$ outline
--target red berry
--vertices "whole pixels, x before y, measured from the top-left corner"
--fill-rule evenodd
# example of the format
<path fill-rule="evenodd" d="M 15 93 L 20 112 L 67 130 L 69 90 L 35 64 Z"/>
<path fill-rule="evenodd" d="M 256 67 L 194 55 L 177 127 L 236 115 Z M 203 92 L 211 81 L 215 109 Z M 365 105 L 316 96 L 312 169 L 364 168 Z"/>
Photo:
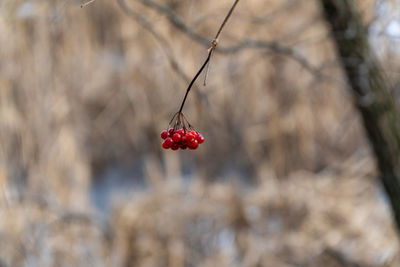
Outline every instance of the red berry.
<path fill-rule="evenodd" d="M 169 137 L 165 139 L 164 143 L 166 143 L 170 148 L 174 142 L 172 138 Z"/>
<path fill-rule="evenodd" d="M 196 140 L 195 140 L 191 142 L 188 147 L 193 150 L 197 149 L 198 145 L 198 141 Z"/>
<path fill-rule="evenodd" d="M 170 148 L 165 141 L 162 143 L 162 148 L 167 149 L 169 149 Z"/>
<path fill-rule="evenodd" d="M 191 143 L 194 139 L 195 141 L 195 139 L 194 135 L 189 132 L 187 134 L 186 132 L 186 136 L 185 134 L 188 143 Z"/>
<path fill-rule="evenodd" d="M 165 130 L 161 132 L 161 138 L 165 140 L 168 136 L 169 135 L 168 131 Z"/>
<path fill-rule="evenodd" d="M 181 140 L 181 135 L 178 133 L 174 133 L 172 137 L 173 141 L 177 143 L 179 143 Z"/>
<path fill-rule="evenodd" d="M 197 139 L 198 143 L 201 144 L 203 143 L 205 139 L 204 138 L 201 134 L 198 134 Z"/>
<path fill-rule="evenodd" d="M 162 148 L 167 149 L 171 148 L 172 144 L 173 144 L 173 140 L 172 139 L 168 137 L 162 144 Z"/>
<path fill-rule="evenodd" d="M 190 132 L 194 137 L 196 139 L 198 135 L 198 133 L 196 131 L 192 130 Z"/>
<path fill-rule="evenodd" d="M 183 145 L 187 145 L 188 143 L 188 141 L 186 135 L 183 135 L 181 138 L 181 142 Z"/>
<path fill-rule="evenodd" d="M 187 149 L 187 145 L 184 144 L 180 144 L 179 147 L 183 150 Z"/>
<path fill-rule="evenodd" d="M 179 129 L 175 132 L 181 135 L 182 137 L 185 133 L 184 129 L 180 128 L 182 129 Z"/>
<path fill-rule="evenodd" d="M 178 150 L 179 148 L 179 144 L 175 143 L 173 143 L 171 147 L 172 150 Z"/>
<path fill-rule="evenodd" d="M 169 136 L 172 136 L 174 132 L 174 130 L 175 129 L 171 128 L 168 130 Z"/>

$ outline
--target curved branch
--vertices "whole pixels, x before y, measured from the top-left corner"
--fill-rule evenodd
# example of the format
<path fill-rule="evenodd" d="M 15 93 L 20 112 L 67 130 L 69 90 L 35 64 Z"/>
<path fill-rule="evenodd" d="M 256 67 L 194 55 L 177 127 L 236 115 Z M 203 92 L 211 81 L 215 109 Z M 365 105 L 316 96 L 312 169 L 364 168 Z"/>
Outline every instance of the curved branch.
<path fill-rule="evenodd" d="M 141 15 L 130 8 L 128 6 L 124 0 L 118 0 L 117 2 L 121 8 L 127 15 L 131 17 L 141 26 L 150 33 L 153 37 L 160 45 L 163 51 L 167 58 L 169 63 L 173 70 L 177 72 L 180 77 L 186 82 L 189 82 L 189 77 L 185 74 L 177 61 L 173 55 L 171 51 L 172 50 L 167 40 L 166 40 L 159 34 L 154 30 L 151 23 L 147 19 L 147 18 Z"/>
<path fill-rule="evenodd" d="M 317 79 L 324 80 L 342 85 L 345 84 L 336 79 L 322 73 L 319 68 L 314 66 L 304 57 L 295 52 L 291 47 L 285 46 L 275 41 L 256 40 L 252 39 L 247 39 L 237 44 L 229 46 L 218 45 L 214 50 L 217 52 L 224 54 L 231 54 L 240 52 L 246 49 L 266 49 L 279 54 L 287 56 L 296 62 L 312 74 Z M 144 5 L 155 10 L 164 15 L 173 26 L 185 34 L 190 38 L 206 48 L 209 48 L 210 44 L 209 39 L 201 34 L 185 23 L 181 16 L 177 14 L 167 6 L 152 0 L 138 0 Z"/>

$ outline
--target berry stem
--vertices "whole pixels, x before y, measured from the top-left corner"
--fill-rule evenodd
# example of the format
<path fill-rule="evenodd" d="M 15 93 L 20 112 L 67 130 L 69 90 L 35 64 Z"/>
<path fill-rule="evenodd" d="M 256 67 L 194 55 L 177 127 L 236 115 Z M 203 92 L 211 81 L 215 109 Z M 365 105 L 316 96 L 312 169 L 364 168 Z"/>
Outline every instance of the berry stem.
<path fill-rule="evenodd" d="M 186 100 L 189 92 L 190 92 L 191 88 L 192 87 L 194 83 L 202 72 L 203 70 L 206 66 L 210 59 L 211 55 L 211 51 L 210 51 L 205 61 L 190 83 L 187 89 L 183 100 L 179 110 L 178 112 L 181 113 L 182 111 Z"/>
<path fill-rule="evenodd" d="M 231 16 L 236 6 L 240 0 L 235 0 L 227 15 L 225 17 L 216 34 L 214 39 L 213 40 L 209 49 L 208 50 L 208 54 L 206 59 L 190 83 L 187 89 L 178 113 L 181 113 L 182 111 L 188 95 L 193 85 L 202 72 L 209 62 L 218 43 L 218 39 L 222 31 L 222 30 Z M 205 86 L 206 79 L 208 78 L 205 78 L 204 84 Z"/>

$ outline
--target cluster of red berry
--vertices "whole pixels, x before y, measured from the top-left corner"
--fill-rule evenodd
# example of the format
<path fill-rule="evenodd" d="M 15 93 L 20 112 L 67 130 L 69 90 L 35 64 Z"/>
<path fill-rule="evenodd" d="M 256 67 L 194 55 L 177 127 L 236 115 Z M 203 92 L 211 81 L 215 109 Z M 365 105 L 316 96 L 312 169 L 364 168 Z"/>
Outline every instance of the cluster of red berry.
<path fill-rule="evenodd" d="M 165 130 L 161 132 L 161 138 L 165 140 L 162 144 L 162 148 L 167 149 L 171 148 L 173 150 L 178 150 L 179 148 L 184 150 L 187 148 L 194 150 L 201 144 L 205 141 L 204 137 L 196 131 L 182 128 L 175 130 L 171 127 L 169 130 Z"/>

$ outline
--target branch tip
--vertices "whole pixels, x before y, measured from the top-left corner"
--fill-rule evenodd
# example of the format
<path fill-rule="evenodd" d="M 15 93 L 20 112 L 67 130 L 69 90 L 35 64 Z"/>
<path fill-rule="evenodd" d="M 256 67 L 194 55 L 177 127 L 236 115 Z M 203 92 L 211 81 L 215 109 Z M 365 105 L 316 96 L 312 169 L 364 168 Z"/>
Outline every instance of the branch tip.
<path fill-rule="evenodd" d="M 96 0 L 90 0 L 82 4 L 81 5 L 80 7 L 83 8 L 94 2 Z"/>

